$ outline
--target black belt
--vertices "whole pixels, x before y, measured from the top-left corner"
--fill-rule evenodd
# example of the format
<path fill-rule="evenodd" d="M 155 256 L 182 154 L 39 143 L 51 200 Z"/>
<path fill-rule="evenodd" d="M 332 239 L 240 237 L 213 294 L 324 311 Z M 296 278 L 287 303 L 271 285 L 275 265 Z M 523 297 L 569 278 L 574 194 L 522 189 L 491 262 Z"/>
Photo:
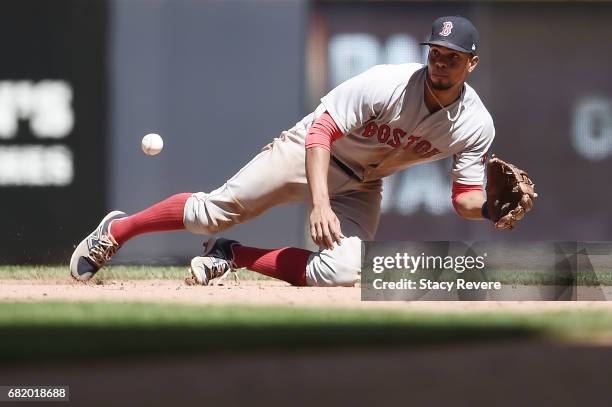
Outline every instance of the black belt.
<path fill-rule="evenodd" d="M 359 182 L 363 182 L 361 178 L 355 174 L 353 170 L 333 155 L 331 155 L 331 160 L 341 169 L 348 175 L 353 178 L 359 181 Z"/>

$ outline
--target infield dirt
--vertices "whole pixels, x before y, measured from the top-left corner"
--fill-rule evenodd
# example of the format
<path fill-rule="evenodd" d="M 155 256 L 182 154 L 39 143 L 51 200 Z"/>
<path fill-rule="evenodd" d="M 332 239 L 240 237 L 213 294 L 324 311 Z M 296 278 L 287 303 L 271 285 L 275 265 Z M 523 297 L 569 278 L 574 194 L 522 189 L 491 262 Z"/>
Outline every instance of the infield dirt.
<path fill-rule="evenodd" d="M 360 287 L 336 287 L 332 288 L 312 287 L 294 287 L 282 282 L 264 280 L 260 281 L 242 281 L 238 284 L 232 281 L 227 282 L 223 285 L 205 287 L 189 285 L 183 281 L 176 280 L 128 280 L 106 281 L 90 284 L 77 283 L 69 279 L 56 279 L 52 280 L 0 280 L 0 301 L 6 302 L 21 301 L 89 301 L 144 302 L 223 305 L 275 305 L 308 307 L 369 308 L 386 308 L 449 312 L 484 311 L 519 311 L 577 309 L 612 309 L 612 301 L 565 301 L 554 302 L 532 301 L 477 301 L 467 302 L 443 301 L 415 301 L 411 302 L 393 301 L 377 302 L 361 301 Z"/>

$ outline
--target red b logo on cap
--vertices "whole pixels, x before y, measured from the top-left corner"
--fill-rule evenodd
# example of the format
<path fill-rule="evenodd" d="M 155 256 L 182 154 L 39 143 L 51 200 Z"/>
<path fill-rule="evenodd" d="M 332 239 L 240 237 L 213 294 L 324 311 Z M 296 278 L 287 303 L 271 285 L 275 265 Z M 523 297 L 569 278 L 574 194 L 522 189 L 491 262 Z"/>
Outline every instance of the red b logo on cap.
<path fill-rule="evenodd" d="M 451 33 L 453 26 L 452 22 L 444 22 L 443 24 L 442 31 L 438 34 L 445 37 L 451 34 Z"/>

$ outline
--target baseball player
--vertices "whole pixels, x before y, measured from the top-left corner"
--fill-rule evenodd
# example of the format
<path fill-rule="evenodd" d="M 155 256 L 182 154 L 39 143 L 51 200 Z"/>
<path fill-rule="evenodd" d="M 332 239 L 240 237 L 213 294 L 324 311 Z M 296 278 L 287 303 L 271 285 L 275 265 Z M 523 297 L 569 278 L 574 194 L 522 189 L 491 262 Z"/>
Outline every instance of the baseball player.
<path fill-rule="evenodd" d="M 429 41 L 422 43 L 430 46 L 427 64 L 378 65 L 343 83 L 322 98 L 316 110 L 276 138 L 222 186 L 208 193 L 183 193 L 175 195 L 131 216 L 115 210 L 104 217 L 98 227 L 78 245 L 71 258 L 71 274 L 76 280 L 87 281 L 131 238 L 144 233 L 185 229 L 193 233 L 213 235 L 257 216 L 279 204 L 301 201 L 310 202 L 310 235 L 320 251 L 312 252 L 298 248 L 262 249 L 245 246 L 235 241 L 212 237 L 206 245 L 204 255 L 192 259 L 191 270 L 194 280 L 203 285 L 231 270 L 243 267 L 300 286 L 351 286 L 356 282 L 360 268 L 361 241 L 374 239 L 379 220 L 382 178 L 411 166 L 452 156 L 452 201 L 458 215 L 467 219 L 489 218 L 483 186 L 487 151 L 493 141 L 495 132 L 492 118 L 475 91 L 465 81 L 479 63 L 477 30 L 467 18 L 451 16 L 438 18 L 434 23 Z"/>

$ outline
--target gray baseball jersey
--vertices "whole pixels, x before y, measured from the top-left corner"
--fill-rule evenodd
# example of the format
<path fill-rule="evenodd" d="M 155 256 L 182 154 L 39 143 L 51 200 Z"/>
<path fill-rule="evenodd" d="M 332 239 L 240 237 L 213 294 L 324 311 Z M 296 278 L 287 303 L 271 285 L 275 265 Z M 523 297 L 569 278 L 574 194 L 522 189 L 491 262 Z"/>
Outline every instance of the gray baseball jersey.
<path fill-rule="evenodd" d="M 441 159 L 450 156 L 454 157 L 452 172 L 453 180 L 463 184 L 482 184 L 484 177 L 484 155 L 491 145 L 495 133 L 492 118 L 474 90 L 467 83 L 459 100 L 447 107 L 451 116 L 455 116 L 460 108 L 458 118 L 452 122 L 444 110 L 430 114 L 424 102 L 424 83 L 427 69 L 421 64 L 401 64 L 397 65 L 379 65 L 343 83 L 322 98 L 322 104 L 315 113 L 327 111 L 345 135 L 332 145 L 332 154 L 346 165 L 363 180 L 379 179 L 418 163 Z"/>
<path fill-rule="evenodd" d="M 195 233 L 214 234 L 259 215 L 268 209 L 279 204 L 303 201 L 308 202 L 310 197 L 305 170 L 305 138 L 313 122 L 327 110 L 345 135 L 333 143 L 328 182 L 331 207 L 338 217 L 345 237 L 341 245 L 314 253 L 310 257 L 306 272 L 308 284 L 320 286 L 351 285 L 357 280 L 360 267 L 361 240 L 373 240 L 378 225 L 382 183 L 381 178 L 417 163 L 440 159 L 451 155 L 455 158 L 451 175 L 455 181 L 465 184 L 481 184 L 484 176 L 484 156 L 494 138 L 494 127 L 490 116 L 473 89 L 466 84 L 460 100 L 449 106 L 451 121 L 444 110 L 430 114 L 424 102 L 425 67 L 417 64 L 377 66 L 337 87 L 324 97 L 320 106 L 290 129 L 285 131 L 223 185 L 208 193 L 200 192 L 192 195 L 185 204 L 184 223 L 187 229 Z"/>

